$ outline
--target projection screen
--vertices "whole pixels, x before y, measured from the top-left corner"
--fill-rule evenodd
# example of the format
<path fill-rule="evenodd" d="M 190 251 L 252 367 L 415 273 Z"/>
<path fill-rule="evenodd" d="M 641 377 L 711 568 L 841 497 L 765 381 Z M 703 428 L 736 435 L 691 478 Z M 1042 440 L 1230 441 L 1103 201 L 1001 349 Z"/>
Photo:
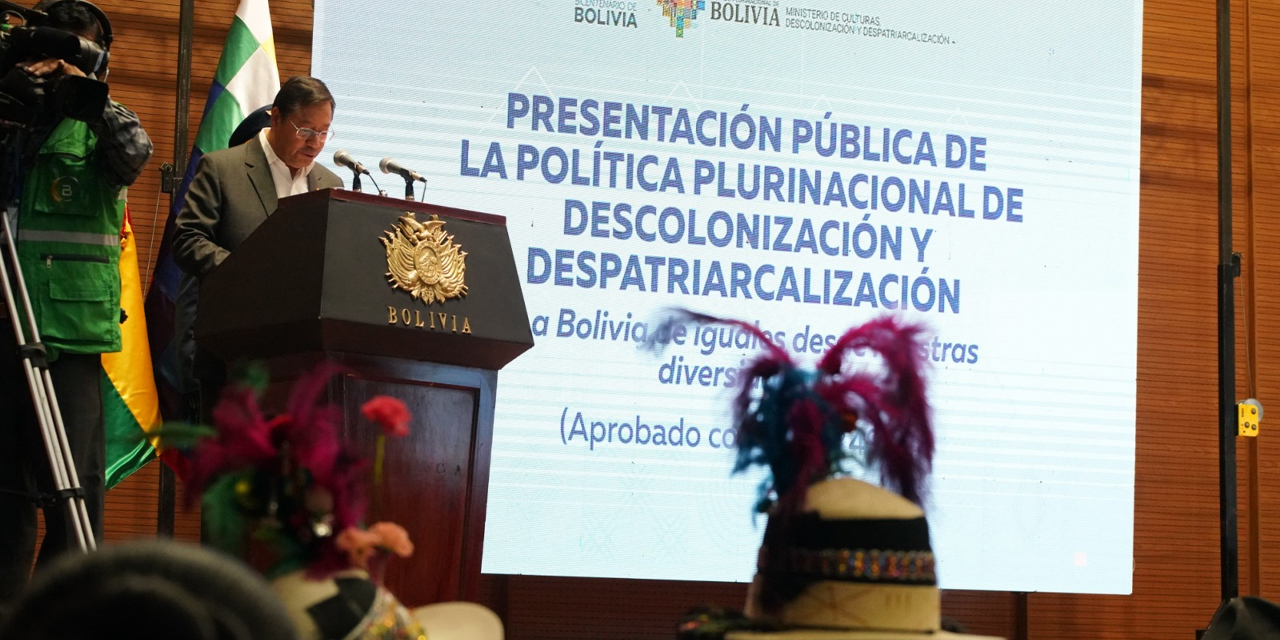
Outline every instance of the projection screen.
<path fill-rule="evenodd" d="M 428 177 L 427 202 L 506 216 L 537 346 L 500 372 L 483 569 L 495 573 L 723 581 L 750 580 L 764 520 L 751 517 L 760 473 L 730 477 L 735 442 L 728 407 L 740 369 L 759 350 L 745 334 L 681 324 L 659 352 L 638 348 L 675 306 L 754 322 L 802 362 L 811 363 L 844 329 L 889 312 L 923 323 L 938 446 L 928 510 L 943 588 L 1128 594 L 1132 570 L 1142 5 L 1131 0 L 945 2 L 938 0 L 751 0 L 520 0 L 499 3 L 392 0 L 359 4 L 316 0 L 312 74 L 327 82 L 338 100 L 329 151 L 343 148 L 370 167 L 387 155 Z M 383 189 L 399 196 L 404 185 L 397 176 L 375 174 Z"/>

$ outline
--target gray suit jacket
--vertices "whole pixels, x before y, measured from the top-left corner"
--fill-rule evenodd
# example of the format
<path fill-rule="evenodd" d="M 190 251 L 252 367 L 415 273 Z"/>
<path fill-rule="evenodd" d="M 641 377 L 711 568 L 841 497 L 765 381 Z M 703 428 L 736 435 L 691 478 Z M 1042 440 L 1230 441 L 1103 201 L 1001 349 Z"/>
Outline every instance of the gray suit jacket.
<path fill-rule="evenodd" d="M 189 188 L 184 206 L 176 218 L 173 250 L 176 263 L 184 272 L 200 278 L 214 268 L 269 216 L 277 208 L 277 197 L 270 168 L 260 141 L 256 136 L 244 145 L 210 153 L 202 158 Z M 308 176 L 308 190 L 344 187 L 339 177 L 323 166 L 315 165 Z"/>
<path fill-rule="evenodd" d="M 195 392 L 197 378 L 215 381 L 222 376 L 219 363 L 197 363 L 194 339 L 194 326 L 200 279 L 219 264 L 276 210 L 278 200 L 271 171 L 260 140 L 255 137 L 243 145 L 210 153 L 202 158 L 188 190 L 185 202 L 175 221 L 175 232 L 172 250 L 176 264 L 185 272 L 181 283 L 175 312 L 178 370 L 184 392 Z M 315 164 L 308 176 L 308 190 L 343 187 L 342 179 L 326 168 Z"/>

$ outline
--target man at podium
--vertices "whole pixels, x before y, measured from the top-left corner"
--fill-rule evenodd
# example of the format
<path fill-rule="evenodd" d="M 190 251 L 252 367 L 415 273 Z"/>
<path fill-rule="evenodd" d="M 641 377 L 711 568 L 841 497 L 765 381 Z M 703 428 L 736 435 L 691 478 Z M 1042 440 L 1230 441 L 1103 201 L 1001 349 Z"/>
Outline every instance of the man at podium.
<path fill-rule="evenodd" d="M 296 76 L 286 80 L 274 99 L 269 127 L 243 145 L 211 153 L 202 157 L 188 191 L 186 201 L 176 220 L 173 250 L 176 263 L 184 272 L 178 299 L 178 367 L 185 380 L 192 377 L 200 383 L 198 412 L 204 418 L 225 376 L 221 362 L 195 348 L 193 331 L 200 280 L 241 244 L 277 207 L 278 199 L 324 188 L 342 188 L 342 180 L 331 171 L 315 162 L 330 135 L 335 101 L 324 82 L 310 77 Z"/>

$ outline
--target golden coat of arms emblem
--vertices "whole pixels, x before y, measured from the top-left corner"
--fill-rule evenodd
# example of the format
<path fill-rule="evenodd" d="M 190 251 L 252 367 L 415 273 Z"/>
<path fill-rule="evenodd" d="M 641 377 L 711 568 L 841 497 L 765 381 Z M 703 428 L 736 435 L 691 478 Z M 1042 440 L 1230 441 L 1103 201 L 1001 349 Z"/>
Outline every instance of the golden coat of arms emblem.
<path fill-rule="evenodd" d="M 412 212 L 406 212 L 386 235 L 380 238 L 386 249 L 389 282 L 393 288 L 403 290 L 428 305 L 465 296 L 468 288 L 464 283 L 467 253 L 454 243 L 454 237 L 443 230 L 444 222 L 434 215 L 429 220 L 418 222 Z"/>

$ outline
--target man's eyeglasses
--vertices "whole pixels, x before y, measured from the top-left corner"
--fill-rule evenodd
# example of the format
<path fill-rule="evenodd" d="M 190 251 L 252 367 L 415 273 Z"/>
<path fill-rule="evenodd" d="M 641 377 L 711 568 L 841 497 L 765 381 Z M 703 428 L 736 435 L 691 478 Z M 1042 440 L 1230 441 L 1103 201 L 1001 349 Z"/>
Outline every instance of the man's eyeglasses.
<path fill-rule="evenodd" d="M 291 122 L 288 123 L 295 128 L 297 137 L 302 140 L 307 141 L 317 138 L 320 142 L 324 142 L 333 137 L 334 133 L 332 129 L 324 131 L 317 131 L 309 128 L 299 127 Z"/>

